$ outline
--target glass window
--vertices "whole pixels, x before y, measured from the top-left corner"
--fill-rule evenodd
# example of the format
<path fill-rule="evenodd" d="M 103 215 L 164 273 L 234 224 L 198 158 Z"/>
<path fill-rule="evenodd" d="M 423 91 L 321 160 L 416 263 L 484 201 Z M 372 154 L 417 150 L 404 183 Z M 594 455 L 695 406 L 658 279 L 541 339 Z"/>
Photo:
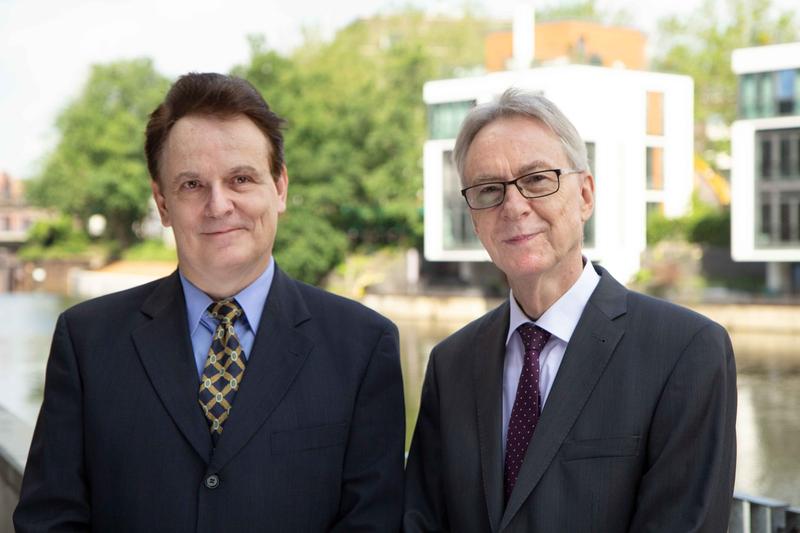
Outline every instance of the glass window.
<path fill-rule="evenodd" d="M 762 130 L 756 133 L 756 178 L 761 181 L 779 180 L 784 181 L 800 181 L 800 128 L 784 128 L 786 129 Z"/>
<path fill-rule="evenodd" d="M 800 107 L 798 103 L 800 100 L 800 69 L 795 69 L 795 97 L 796 107 Z M 796 114 L 800 114 L 800 109 L 796 109 Z"/>
<path fill-rule="evenodd" d="M 791 239 L 791 211 L 789 203 L 781 203 L 780 206 L 779 220 L 780 230 L 780 236 L 779 240 L 782 242 L 789 242 Z"/>
<path fill-rule="evenodd" d="M 456 137 L 462 121 L 471 108 L 475 105 L 475 101 L 464 101 L 435 104 L 428 106 L 428 113 L 429 139 L 453 139 Z"/>
<path fill-rule="evenodd" d="M 756 74 L 746 74 L 740 77 L 739 94 L 739 112 L 741 117 L 746 118 L 753 118 L 757 116 L 757 81 Z"/>
<path fill-rule="evenodd" d="M 779 164 L 781 177 L 786 178 L 791 174 L 791 158 L 790 149 L 791 147 L 789 138 L 784 137 L 780 139 L 779 152 Z"/>
<path fill-rule="evenodd" d="M 782 70 L 777 73 L 777 84 L 776 88 L 777 106 L 778 114 L 790 114 L 794 113 L 795 103 L 795 70 Z"/>
<path fill-rule="evenodd" d="M 757 242 L 761 244 L 767 244 L 771 239 L 771 205 L 769 202 L 769 198 L 767 195 L 763 195 L 761 201 L 762 201 L 761 208 L 760 231 L 757 235 Z"/>
<path fill-rule="evenodd" d="M 461 186 L 452 155 L 452 151 L 444 151 L 442 164 L 443 168 L 443 249 L 449 250 L 478 249 L 482 246 L 474 233 L 469 210 L 460 192 Z"/>
<path fill-rule="evenodd" d="M 774 89 L 773 73 L 760 73 L 758 76 L 758 95 L 757 116 L 770 116 L 775 114 L 774 107 L 775 100 Z"/>
<path fill-rule="evenodd" d="M 760 143 L 759 159 L 760 161 L 760 177 L 768 180 L 771 175 L 772 166 L 771 159 L 771 143 L 769 139 L 762 139 Z"/>
<path fill-rule="evenodd" d="M 647 171 L 647 189 L 654 190 L 663 190 L 664 186 L 663 157 L 663 148 L 659 147 L 647 147 L 646 159 Z"/>

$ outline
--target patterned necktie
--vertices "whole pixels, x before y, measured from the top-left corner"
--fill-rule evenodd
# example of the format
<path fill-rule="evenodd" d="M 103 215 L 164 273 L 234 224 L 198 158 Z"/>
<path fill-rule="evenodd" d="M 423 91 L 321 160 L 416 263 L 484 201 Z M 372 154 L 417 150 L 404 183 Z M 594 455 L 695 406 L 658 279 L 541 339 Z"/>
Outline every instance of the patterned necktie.
<path fill-rule="evenodd" d="M 207 359 L 202 374 L 198 400 L 208 420 L 212 436 L 215 440 L 221 435 L 224 423 L 229 416 L 234 399 L 241 382 L 245 368 L 244 353 L 239 343 L 233 324 L 243 313 L 235 299 L 229 298 L 211 304 L 208 309 L 209 314 L 219 322 L 213 336 Z"/>
<path fill-rule="evenodd" d="M 514 487 L 531 438 L 538 421 L 540 409 L 539 386 L 539 356 L 541 351 L 550 337 L 550 333 L 530 323 L 526 323 L 517 328 L 525 349 L 523 365 L 509 422 L 507 433 L 504 473 L 504 491 L 505 501 L 508 502 Z"/>

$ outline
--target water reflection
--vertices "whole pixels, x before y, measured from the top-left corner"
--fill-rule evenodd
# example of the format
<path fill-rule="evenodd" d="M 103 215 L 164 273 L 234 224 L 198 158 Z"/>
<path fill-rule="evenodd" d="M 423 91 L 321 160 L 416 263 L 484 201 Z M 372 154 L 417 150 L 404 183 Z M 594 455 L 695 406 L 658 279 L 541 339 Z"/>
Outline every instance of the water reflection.
<path fill-rule="evenodd" d="M 737 490 L 784 500 L 800 506 L 800 461 L 796 452 L 800 436 L 800 364 L 800 335 L 784 335 L 734 334 L 733 341 L 737 356 L 739 401 L 737 428 L 738 444 Z M 57 314 L 73 302 L 52 295 L 24 294 L 19 295 L 0 295 L 0 304 L 5 309 L 12 309 L 0 323 L 0 341 L 6 378 L 4 387 L 0 388 L 0 403 L 32 425 L 39 410 L 45 362 Z M 407 434 L 409 438 L 417 416 L 422 383 L 430 350 L 440 340 L 461 327 L 462 323 L 399 322 L 407 412 L 406 416 Z"/>

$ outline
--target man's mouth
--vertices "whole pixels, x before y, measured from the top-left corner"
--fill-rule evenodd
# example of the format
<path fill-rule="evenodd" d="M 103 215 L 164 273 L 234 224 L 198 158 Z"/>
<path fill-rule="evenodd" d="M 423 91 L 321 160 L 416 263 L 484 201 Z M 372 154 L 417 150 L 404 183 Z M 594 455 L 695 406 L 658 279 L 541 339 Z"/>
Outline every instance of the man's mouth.
<path fill-rule="evenodd" d="M 231 228 L 227 228 L 217 229 L 209 231 L 203 231 L 202 234 L 208 236 L 220 236 L 235 232 L 244 228 L 233 227 Z"/>
<path fill-rule="evenodd" d="M 524 243 L 531 240 L 536 237 L 539 232 L 534 232 L 530 233 L 522 233 L 516 234 L 510 237 L 503 239 L 503 242 L 509 244 L 519 244 Z"/>

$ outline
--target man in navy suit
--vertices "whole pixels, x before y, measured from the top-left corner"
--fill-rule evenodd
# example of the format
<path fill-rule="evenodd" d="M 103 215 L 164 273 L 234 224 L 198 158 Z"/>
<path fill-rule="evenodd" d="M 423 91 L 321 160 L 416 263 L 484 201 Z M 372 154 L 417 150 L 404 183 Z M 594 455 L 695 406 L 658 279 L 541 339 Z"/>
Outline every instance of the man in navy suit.
<path fill-rule="evenodd" d="M 465 117 L 453 151 L 475 231 L 492 260 L 506 275 L 511 289 L 506 302 L 443 341 L 432 350 L 423 388 L 420 411 L 407 464 L 404 525 L 405 532 L 603 532 L 724 533 L 727 529 L 735 467 L 736 375 L 730 340 L 722 326 L 686 309 L 627 290 L 602 268 L 593 266 L 582 254 L 583 227 L 593 212 L 595 185 L 587 160 L 585 145 L 575 128 L 557 107 L 544 98 L 510 88 L 497 100 L 477 106 Z"/>
<path fill-rule="evenodd" d="M 314 532 L 319 531 L 393 531 L 399 529 L 402 510 L 404 418 L 397 329 L 390 321 L 360 305 L 291 279 L 277 267 L 271 255 L 279 216 L 286 208 L 288 180 L 283 154 L 282 121 L 247 81 L 217 74 L 189 74 L 180 78 L 151 116 L 146 133 L 146 152 L 153 193 L 163 224 L 174 228 L 179 269 L 167 278 L 74 306 L 59 317 L 48 363 L 43 403 L 35 431 L 14 521 L 17 531 L 209 532 L 236 531 Z"/>

